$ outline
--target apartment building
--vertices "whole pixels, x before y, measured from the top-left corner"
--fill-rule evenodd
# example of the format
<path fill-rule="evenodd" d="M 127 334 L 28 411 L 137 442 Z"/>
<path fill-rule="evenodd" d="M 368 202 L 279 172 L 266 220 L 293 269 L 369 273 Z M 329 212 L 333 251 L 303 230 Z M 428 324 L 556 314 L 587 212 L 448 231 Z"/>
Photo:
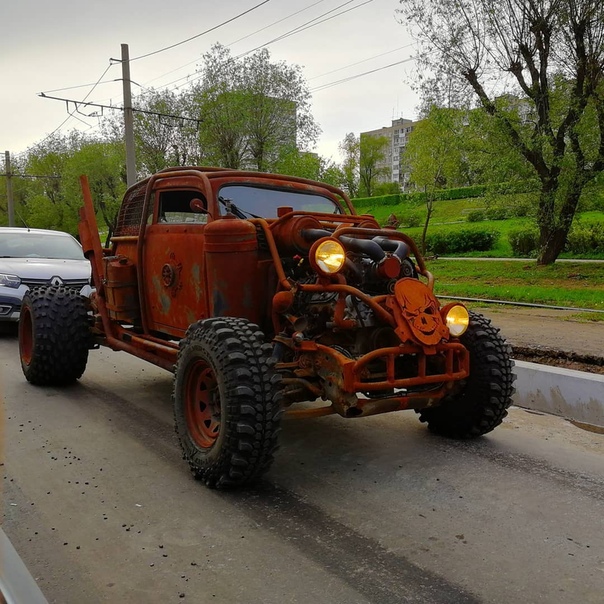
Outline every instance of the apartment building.
<path fill-rule="evenodd" d="M 369 136 L 384 137 L 388 138 L 387 150 L 383 161 L 376 166 L 378 168 L 386 168 L 387 174 L 380 179 L 384 182 L 398 182 L 403 191 L 409 186 L 409 173 L 405 170 L 405 166 L 403 158 L 405 149 L 410 134 L 417 122 L 402 117 L 397 119 L 393 119 L 391 125 L 375 130 L 360 133 L 363 136 Z"/>

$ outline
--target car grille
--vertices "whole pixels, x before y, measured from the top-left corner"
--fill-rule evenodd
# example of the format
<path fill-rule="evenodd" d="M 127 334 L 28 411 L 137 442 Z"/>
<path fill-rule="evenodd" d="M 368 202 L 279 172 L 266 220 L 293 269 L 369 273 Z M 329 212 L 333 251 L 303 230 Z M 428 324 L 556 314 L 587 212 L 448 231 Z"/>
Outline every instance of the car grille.
<path fill-rule="evenodd" d="M 89 284 L 89 280 L 85 279 L 62 279 L 62 286 L 72 289 L 80 289 L 85 286 Z M 33 288 L 43 286 L 49 286 L 53 285 L 52 281 L 54 278 L 52 279 L 22 279 L 22 284 L 26 285 L 30 288 Z"/>

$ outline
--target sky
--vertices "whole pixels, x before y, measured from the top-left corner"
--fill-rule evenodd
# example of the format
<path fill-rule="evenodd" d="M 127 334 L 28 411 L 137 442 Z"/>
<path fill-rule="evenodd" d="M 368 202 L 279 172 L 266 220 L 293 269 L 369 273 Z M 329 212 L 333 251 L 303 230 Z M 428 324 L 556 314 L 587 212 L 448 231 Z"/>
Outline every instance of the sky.
<path fill-rule="evenodd" d="M 7 150 L 16 156 L 55 131 L 65 133 L 72 129 L 97 133 L 99 120 L 76 113 L 70 118 L 65 102 L 39 97 L 41 92 L 54 96 L 103 104 L 122 105 L 121 65 L 111 63 L 110 58 L 120 59 L 121 45 L 128 43 L 133 96 L 141 86 L 160 89 L 187 85 L 187 76 L 193 76 L 202 56 L 216 41 L 229 47 L 234 56 L 266 44 L 273 60 L 299 65 L 312 93 L 312 113 L 323 131 L 314 151 L 340 162 L 338 144 L 348 132 L 358 133 L 390 125 L 395 117 L 415 118 L 418 99 L 411 87 L 413 40 L 397 19 L 398 0 L 266 0 L 232 0 L 224 3 L 213 0 L 180 0 L 174 5 L 164 0 L 107 0 L 97 3 L 72 0 L 3 0 L 0 4 L 0 22 L 4 25 L 0 40 L 0 152 Z M 333 17 L 279 41 L 268 43 L 304 24 L 312 24 Z M 202 36 L 197 35 L 251 9 L 248 13 Z M 196 36 L 193 40 L 143 58 L 137 58 Z M 82 113 L 89 114 L 93 109 L 81 108 Z"/>

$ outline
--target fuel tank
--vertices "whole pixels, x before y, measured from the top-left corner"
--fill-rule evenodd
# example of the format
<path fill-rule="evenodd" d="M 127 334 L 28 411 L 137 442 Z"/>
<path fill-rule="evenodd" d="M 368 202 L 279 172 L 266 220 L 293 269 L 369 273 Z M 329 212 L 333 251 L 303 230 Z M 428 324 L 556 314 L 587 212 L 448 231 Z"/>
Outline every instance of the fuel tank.
<path fill-rule="evenodd" d="M 136 324 L 140 319 L 140 310 L 138 298 L 137 272 L 135 264 L 127 257 L 120 255 L 104 257 L 104 280 L 107 311 L 111 319 L 128 324 Z"/>
<path fill-rule="evenodd" d="M 218 220 L 208 223 L 205 228 L 205 250 L 208 290 L 210 307 L 208 316 L 219 316 L 242 317 L 258 324 L 264 323 L 262 315 L 266 307 L 266 297 L 265 284 L 258 266 L 259 255 L 256 228 L 251 222 L 228 215 Z"/>

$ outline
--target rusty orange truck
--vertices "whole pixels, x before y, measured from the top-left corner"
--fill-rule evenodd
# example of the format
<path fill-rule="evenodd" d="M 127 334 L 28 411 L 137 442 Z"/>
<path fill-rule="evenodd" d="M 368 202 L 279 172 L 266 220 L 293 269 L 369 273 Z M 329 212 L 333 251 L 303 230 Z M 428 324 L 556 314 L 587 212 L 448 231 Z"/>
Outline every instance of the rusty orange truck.
<path fill-rule="evenodd" d="M 415 410 L 432 431 L 452 438 L 473 438 L 489 432 L 501 423 L 511 402 L 514 376 L 509 346 L 487 319 L 456 302 L 442 306 L 433 291 L 434 281 L 413 239 L 396 228 L 381 228 L 371 215 L 358 215 L 344 192 L 330 185 L 294 177 L 217 168 L 183 167 L 162 170 L 127 189 L 109 247 L 102 247 L 87 179 L 82 177 L 84 205 L 80 213 L 79 232 L 85 255 L 91 262 L 95 290 L 89 298 L 63 287 L 34 288 L 25 295 L 20 320 L 19 341 L 21 364 L 27 381 L 37 385 L 63 385 L 81 378 L 91 350 L 100 345 L 132 354 L 172 372 L 175 426 L 184 456 L 195 476 L 214 488 L 249 484 L 269 469 L 277 444 L 282 417 L 301 418 L 333 414 L 353 418 L 406 409 Z"/>

